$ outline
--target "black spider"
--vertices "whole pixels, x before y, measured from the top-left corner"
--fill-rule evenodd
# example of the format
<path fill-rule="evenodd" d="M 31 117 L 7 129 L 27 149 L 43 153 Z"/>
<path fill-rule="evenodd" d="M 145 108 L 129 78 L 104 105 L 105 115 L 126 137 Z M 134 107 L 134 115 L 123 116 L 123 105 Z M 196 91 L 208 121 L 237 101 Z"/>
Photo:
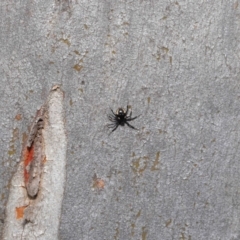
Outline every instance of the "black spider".
<path fill-rule="evenodd" d="M 111 133 L 117 129 L 119 125 L 124 126 L 125 124 L 129 127 L 133 129 L 138 130 L 138 129 L 128 123 L 128 122 L 133 120 L 140 116 L 141 115 L 132 118 L 131 115 L 132 115 L 132 111 L 131 111 L 129 116 L 127 115 L 128 113 L 129 107 L 127 104 L 127 108 L 125 112 L 123 108 L 118 108 L 115 114 L 111 108 L 112 114 L 107 116 L 109 117 L 108 118 L 112 123 L 107 125 L 109 128 L 113 128 L 113 131 L 112 129 Z"/>

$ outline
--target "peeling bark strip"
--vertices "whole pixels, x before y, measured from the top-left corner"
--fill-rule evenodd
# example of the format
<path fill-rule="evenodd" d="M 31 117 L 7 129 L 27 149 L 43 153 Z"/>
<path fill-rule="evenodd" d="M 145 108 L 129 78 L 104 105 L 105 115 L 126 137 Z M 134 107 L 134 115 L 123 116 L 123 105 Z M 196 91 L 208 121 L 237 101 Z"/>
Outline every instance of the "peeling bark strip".
<path fill-rule="evenodd" d="M 35 116 L 34 122 L 31 127 L 29 135 L 27 142 L 27 147 L 29 148 L 31 147 L 38 132 L 39 128 L 43 129 L 43 124 L 40 123 L 43 123 L 44 119 L 44 117 L 45 107 L 43 107 L 45 106 L 41 107 L 41 109 L 37 111 L 36 118 Z"/>
<path fill-rule="evenodd" d="M 33 198 L 36 197 L 37 193 L 38 193 L 41 176 L 44 158 L 45 158 L 44 145 L 42 133 L 42 129 L 44 128 L 44 112 L 45 107 L 44 106 L 39 110 L 38 110 L 34 121 L 32 125 L 24 152 L 24 180 L 27 191 L 29 197 Z"/>
<path fill-rule="evenodd" d="M 58 234 L 59 224 L 61 217 L 61 211 L 64 188 L 66 176 L 66 151 L 67 145 L 64 121 L 63 100 L 64 94 L 60 87 L 56 85 L 51 90 L 48 98 L 43 106 L 37 113 L 30 130 L 29 136 L 23 149 L 22 156 L 22 160 L 19 165 L 17 171 L 14 175 L 11 182 L 8 202 L 6 208 L 6 217 L 2 239 L 5 240 L 35 239 L 42 240 L 49 239 L 53 240 L 58 239 Z"/>

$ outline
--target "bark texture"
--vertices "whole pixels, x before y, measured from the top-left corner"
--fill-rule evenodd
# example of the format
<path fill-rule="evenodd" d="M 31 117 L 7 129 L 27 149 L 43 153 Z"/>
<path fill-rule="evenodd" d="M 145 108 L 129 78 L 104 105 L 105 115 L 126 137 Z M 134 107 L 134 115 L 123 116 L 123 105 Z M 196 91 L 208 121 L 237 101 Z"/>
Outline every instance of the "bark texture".
<path fill-rule="evenodd" d="M 0 56 L 0 98 L 1 121 L 0 130 L 1 161 L 0 176 L 1 195 L 0 202 L 0 217 L 2 226 L 6 217 L 4 213 L 10 187 L 10 179 L 16 170 L 21 154 L 22 144 L 27 135 L 36 110 L 43 104 L 53 84 L 60 84 L 65 93 L 64 101 L 66 116 L 67 140 L 67 173 L 59 234 L 59 239 L 84 240 L 112 239 L 207 240 L 240 240 L 240 161 L 240 112 L 239 108 L 240 90 L 240 41 L 240 1 L 183 1 L 156 0 L 144 1 L 110 1 L 62 0 L 22 1 L 1 0 L 0 5 Z M 121 126 L 109 136 L 107 115 L 111 108 L 115 109 L 131 105 L 133 116 L 142 115 L 131 123 L 140 131 Z"/>

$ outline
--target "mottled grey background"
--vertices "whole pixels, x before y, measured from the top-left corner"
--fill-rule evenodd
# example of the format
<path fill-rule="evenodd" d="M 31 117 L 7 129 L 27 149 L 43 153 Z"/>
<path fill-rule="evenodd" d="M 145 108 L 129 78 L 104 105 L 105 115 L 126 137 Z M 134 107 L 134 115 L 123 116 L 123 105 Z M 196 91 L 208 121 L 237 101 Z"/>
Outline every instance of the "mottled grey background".
<path fill-rule="evenodd" d="M 5 218 L 4 211 L 9 191 L 11 175 L 15 172 L 21 153 L 21 145 L 36 112 L 45 100 L 52 85 L 59 83 L 65 92 L 66 128 L 68 138 L 67 175 L 59 237 L 63 240 L 141 239 L 178 240 L 235 240 L 240 239 L 240 152 L 239 145 L 240 55 L 240 1 L 169 1 L 165 0 L 129 1 L 44 0 L 40 1 L 2 0 L 0 4 L 0 78 L 0 117 L 1 164 L 0 173 L 0 219 L 3 224 Z M 143 114 L 131 124 L 140 129 L 136 131 L 123 126 L 108 137 L 107 116 L 110 107 L 115 109 L 128 104 L 132 106 L 133 116 Z M 93 180 L 95 175 L 104 181 L 104 188 L 98 190 Z"/>

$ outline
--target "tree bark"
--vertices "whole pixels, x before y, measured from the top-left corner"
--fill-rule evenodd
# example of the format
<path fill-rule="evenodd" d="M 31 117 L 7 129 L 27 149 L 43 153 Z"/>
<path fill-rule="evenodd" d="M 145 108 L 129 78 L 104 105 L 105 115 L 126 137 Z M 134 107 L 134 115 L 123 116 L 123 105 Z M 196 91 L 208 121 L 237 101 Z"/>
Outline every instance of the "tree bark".
<path fill-rule="evenodd" d="M 29 223 L 45 230 L 39 234 L 32 232 L 35 239 L 47 239 L 49 228 L 59 226 L 55 237 L 61 239 L 144 239 L 161 239 L 235 240 L 240 239 L 240 190 L 239 107 L 240 8 L 239 1 L 128 1 L 73 1 L 67 0 L 19 1 L 2 0 L 0 6 L 1 32 L 0 36 L 1 116 L 1 161 L 0 236 L 7 229 L 9 202 L 17 199 L 10 194 L 14 187 L 12 181 L 22 163 L 21 154 L 37 109 L 45 102 L 53 85 L 58 84 L 64 93 L 63 106 L 65 114 L 64 126 L 67 139 L 66 166 L 59 174 L 64 191 L 61 215 L 54 225 L 42 226 L 39 219 Z M 142 115 L 130 123 L 138 130 L 122 126 L 109 135 L 107 115 L 121 107 L 125 108 L 131 106 L 133 116 Z M 53 181 L 52 187 L 58 192 L 62 189 Z M 51 187 L 43 189 L 50 192 Z M 60 134 L 59 141 L 65 136 Z"/>

